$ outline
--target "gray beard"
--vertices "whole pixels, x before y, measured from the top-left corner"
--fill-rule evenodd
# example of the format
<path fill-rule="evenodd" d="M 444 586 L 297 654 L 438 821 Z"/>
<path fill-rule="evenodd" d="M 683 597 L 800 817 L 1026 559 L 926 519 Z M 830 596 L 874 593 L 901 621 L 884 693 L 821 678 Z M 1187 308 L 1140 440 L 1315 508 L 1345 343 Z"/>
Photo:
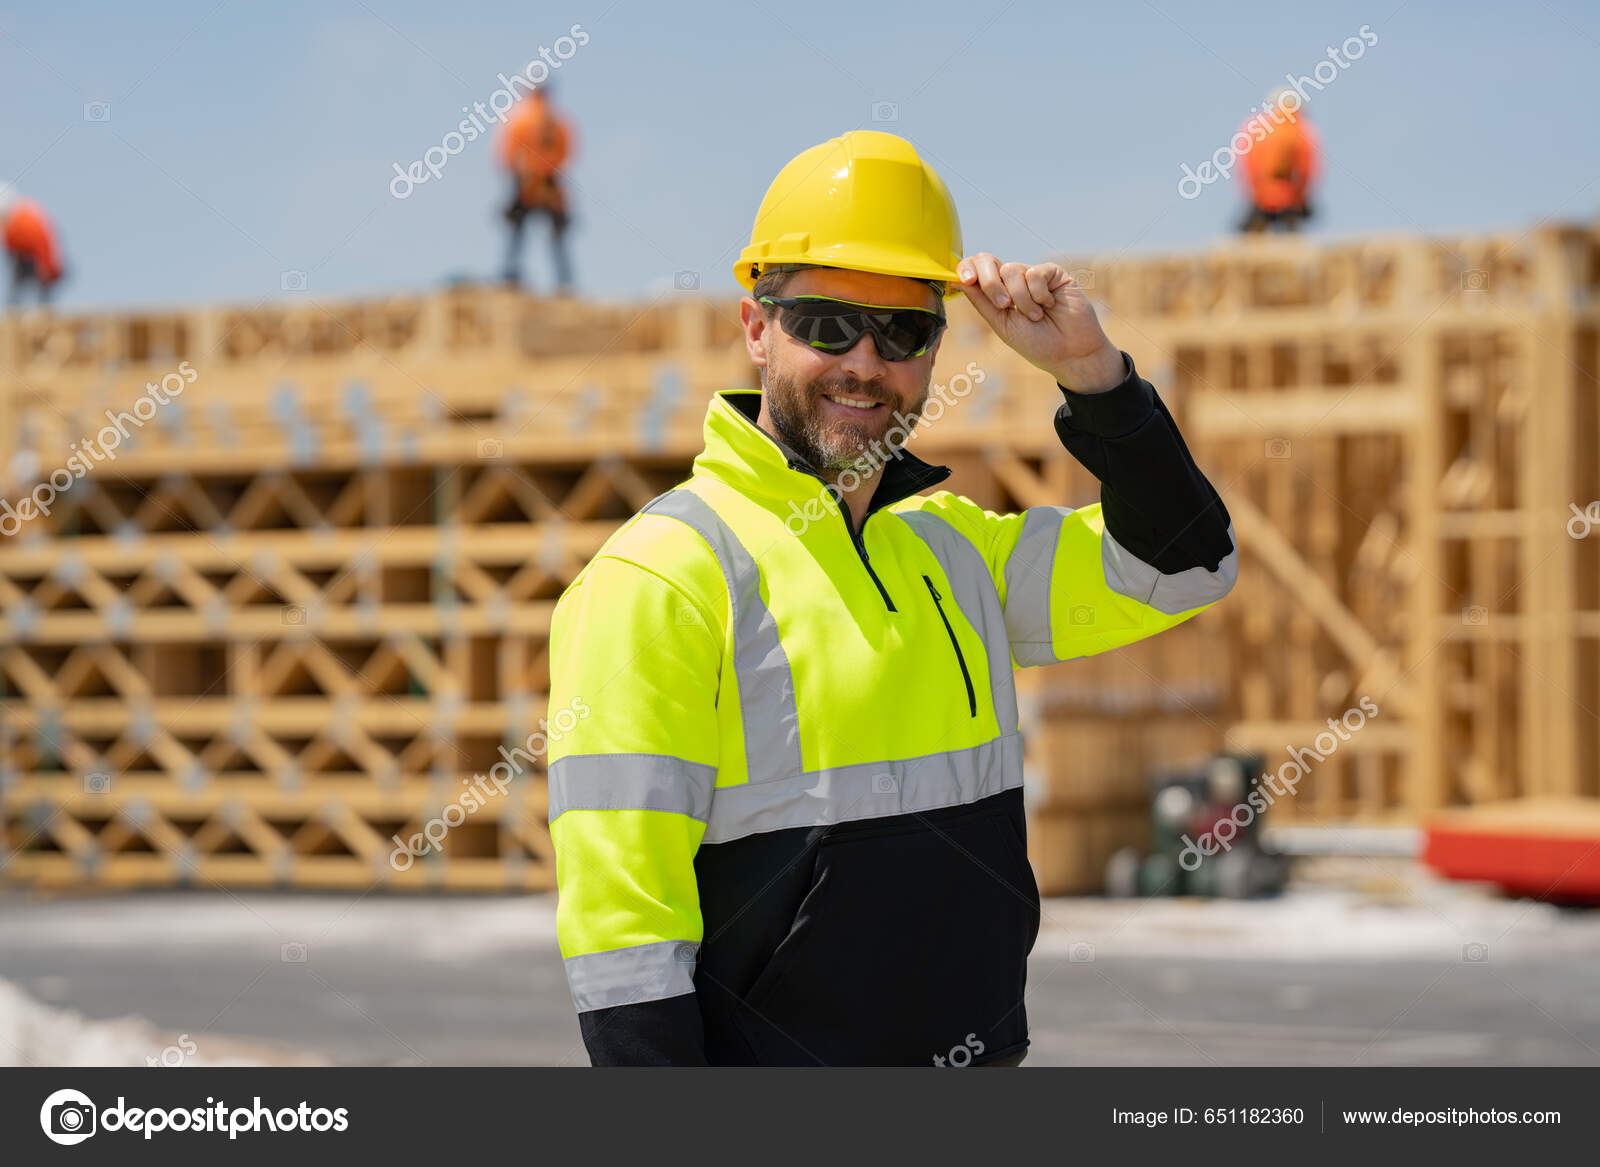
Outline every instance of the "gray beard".
<path fill-rule="evenodd" d="M 760 377 L 776 435 L 815 470 L 838 472 L 853 468 L 868 456 L 874 441 L 880 441 L 885 450 L 892 453 L 900 449 L 880 439 L 830 430 L 821 423 L 814 409 L 807 413 L 798 413 L 791 407 L 803 400 L 803 394 L 786 382 L 782 391 L 774 392 L 768 377 L 768 371 L 764 366 Z M 848 392 L 847 386 L 830 387 L 824 392 Z"/>

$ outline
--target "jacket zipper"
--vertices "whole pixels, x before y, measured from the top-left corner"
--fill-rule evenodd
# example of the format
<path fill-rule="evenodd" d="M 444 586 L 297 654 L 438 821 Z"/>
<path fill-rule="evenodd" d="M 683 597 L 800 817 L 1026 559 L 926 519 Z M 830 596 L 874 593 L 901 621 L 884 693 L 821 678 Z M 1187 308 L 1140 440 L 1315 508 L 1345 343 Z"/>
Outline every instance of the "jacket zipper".
<path fill-rule="evenodd" d="M 951 625 L 943 610 L 940 594 L 928 574 L 923 574 L 923 578 L 931 594 L 950 641 L 955 651 L 957 660 L 960 667 L 968 699 L 970 715 L 975 717 L 977 712 L 976 696 L 972 680 L 958 641 Z"/>
<path fill-rule="evenodd" d="M 898 611 L 883 584 L 872 568 L 863 540 L 857 533 L 847 511 L 841 505 L 840 512 L 850 534 L 852 542 L 860 559 L 868 574 L 876 586 L 886 605 L 888 611 L 893 612 Z"/>
<path fill-rule="evenodd" d="M 873 569 L 862 538 L 851 521 L 848 509 L 835 497 L 835 502 L 855 550 L 866 571 L 882 597 L 888 611 L 893 612 L 898 611 L 882 582 Z M 803 463 L 792 460 L 787 461 L 788 468 L 808 474 L 827 485 L 827 480 Z"/>

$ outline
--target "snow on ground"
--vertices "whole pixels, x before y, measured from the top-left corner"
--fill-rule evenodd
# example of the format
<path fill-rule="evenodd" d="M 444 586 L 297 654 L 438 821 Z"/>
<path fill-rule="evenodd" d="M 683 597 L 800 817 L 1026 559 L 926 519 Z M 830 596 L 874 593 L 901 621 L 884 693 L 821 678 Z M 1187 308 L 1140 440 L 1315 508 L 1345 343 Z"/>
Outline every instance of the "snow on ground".
<path fill-rule="evenodd" d="M 96 1066 L 137 1067 L 307 1065 L 324 1064 L 324 1059 L 277 1048 L 261 1042 L 240 1040 L 214 1035 L 165 1034 L 136 1016 L 95 1022 L 72 1010 L 52 1007 L 35 1000 L 15 985 L 0 979 L 0 1067 L 45 1066 L 65 1067 Z"/>

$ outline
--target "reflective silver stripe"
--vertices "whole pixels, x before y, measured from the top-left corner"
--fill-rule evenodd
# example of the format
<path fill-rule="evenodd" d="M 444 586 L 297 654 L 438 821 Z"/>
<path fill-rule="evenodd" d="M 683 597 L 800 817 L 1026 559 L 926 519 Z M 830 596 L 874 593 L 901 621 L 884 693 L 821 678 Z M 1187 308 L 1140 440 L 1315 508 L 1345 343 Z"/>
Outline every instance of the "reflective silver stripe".
<path fill-rule="evenodd" d="M 688 489 L 679 488 L 660 496 L 646 507 L 650 512 L 676 518 L 697 531 L 715 553 L 727 582 L 734 633 L 734 669 L 739 691 L 749 782 L 761 783 L 790 778 L 803 771 L 793 675 L 773 617 L 760 595 L 760 568 L 725 521 L 703 499 Z"/>
<path fill-rule="evenodd" d="M 693 976 L 700 945 L 691 941 L 667 940 L 632 947 L 598 952 L 566 958 L 563 962 L 576 1008 L 579 1013 L 614 1006 L 664 999 L 694 992 Z"/>
<path fill-rule="evenodd" d="M 647 810 L 673 812 L 703 821 L 709 820 L 716 770 L 713 766 L 690 762 L 670 756 L 636 753 L 569 755 L 551 764 L 548 775 L 549 803 L 548 818 L 551 823 L 567 810 Z"/>
<path fill-rule="evenodd" d="M 974 545 L 945 520 L 927 512 L 909 511 L 898 514 L 928 545 L 935 555 L 949 583 L 961 613 L 979 634 L 985 645 L 993 704 L 997 723 L 1002 734 L 1015 732 L 1019 725 L 1009 635 L 998 593 L 986 563 Z"/>
<path fill-rule="evenodd" d="M 1014 732 L 973 747 L 900 760 L 857 764 L 825 769 L 766 784 L 725 786 L 717 789 L 704 844 L 721 843 L 763 832 L 868 819 L 966 804 L 1023 785 L 1021 736 Z"/>
<path fill-rule="evenodd" d="M 1169 615 L 1175 614 L 1215 602 L 1228 593 L 1235 583 L 1238 567 L 1238 551 L 1231 522 L 1228 533 L 1232 549 L 1213 573 L 1199 565 L 1173 574 L 1163 574 L 1122 547 L 1106 529 L 1102 538 L 1102 559 L 1106 581 L 1111 589 Z"/>
<path fill-rule="evenodd" d="M 1026 509 L 1021 534 L 1005 566 L 1006 589 L 1005 618 L 1012 653 L 1020 666 L 1052 664 L 1058 660 L 1053 650 L 1052 595 L 1053 570 L 1062 524 L 1073 508 L 1058 506 L 1039 506 Z"/>

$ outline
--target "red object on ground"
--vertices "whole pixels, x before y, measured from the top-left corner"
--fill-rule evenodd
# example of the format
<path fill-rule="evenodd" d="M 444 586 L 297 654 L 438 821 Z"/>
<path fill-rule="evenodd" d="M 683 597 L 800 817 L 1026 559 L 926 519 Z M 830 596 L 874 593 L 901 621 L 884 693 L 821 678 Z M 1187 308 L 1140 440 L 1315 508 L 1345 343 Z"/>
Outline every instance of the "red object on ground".
<path fill-rule="evenodd" d="M 1538 801 L 1529 803 L 1501 804 L 1442 814 L 1424 826 L 1423 862 L 1447 878 L 1494 883 L 1511 894 L 1562 902 L 1600 902 L 1600 800 Z"/>

